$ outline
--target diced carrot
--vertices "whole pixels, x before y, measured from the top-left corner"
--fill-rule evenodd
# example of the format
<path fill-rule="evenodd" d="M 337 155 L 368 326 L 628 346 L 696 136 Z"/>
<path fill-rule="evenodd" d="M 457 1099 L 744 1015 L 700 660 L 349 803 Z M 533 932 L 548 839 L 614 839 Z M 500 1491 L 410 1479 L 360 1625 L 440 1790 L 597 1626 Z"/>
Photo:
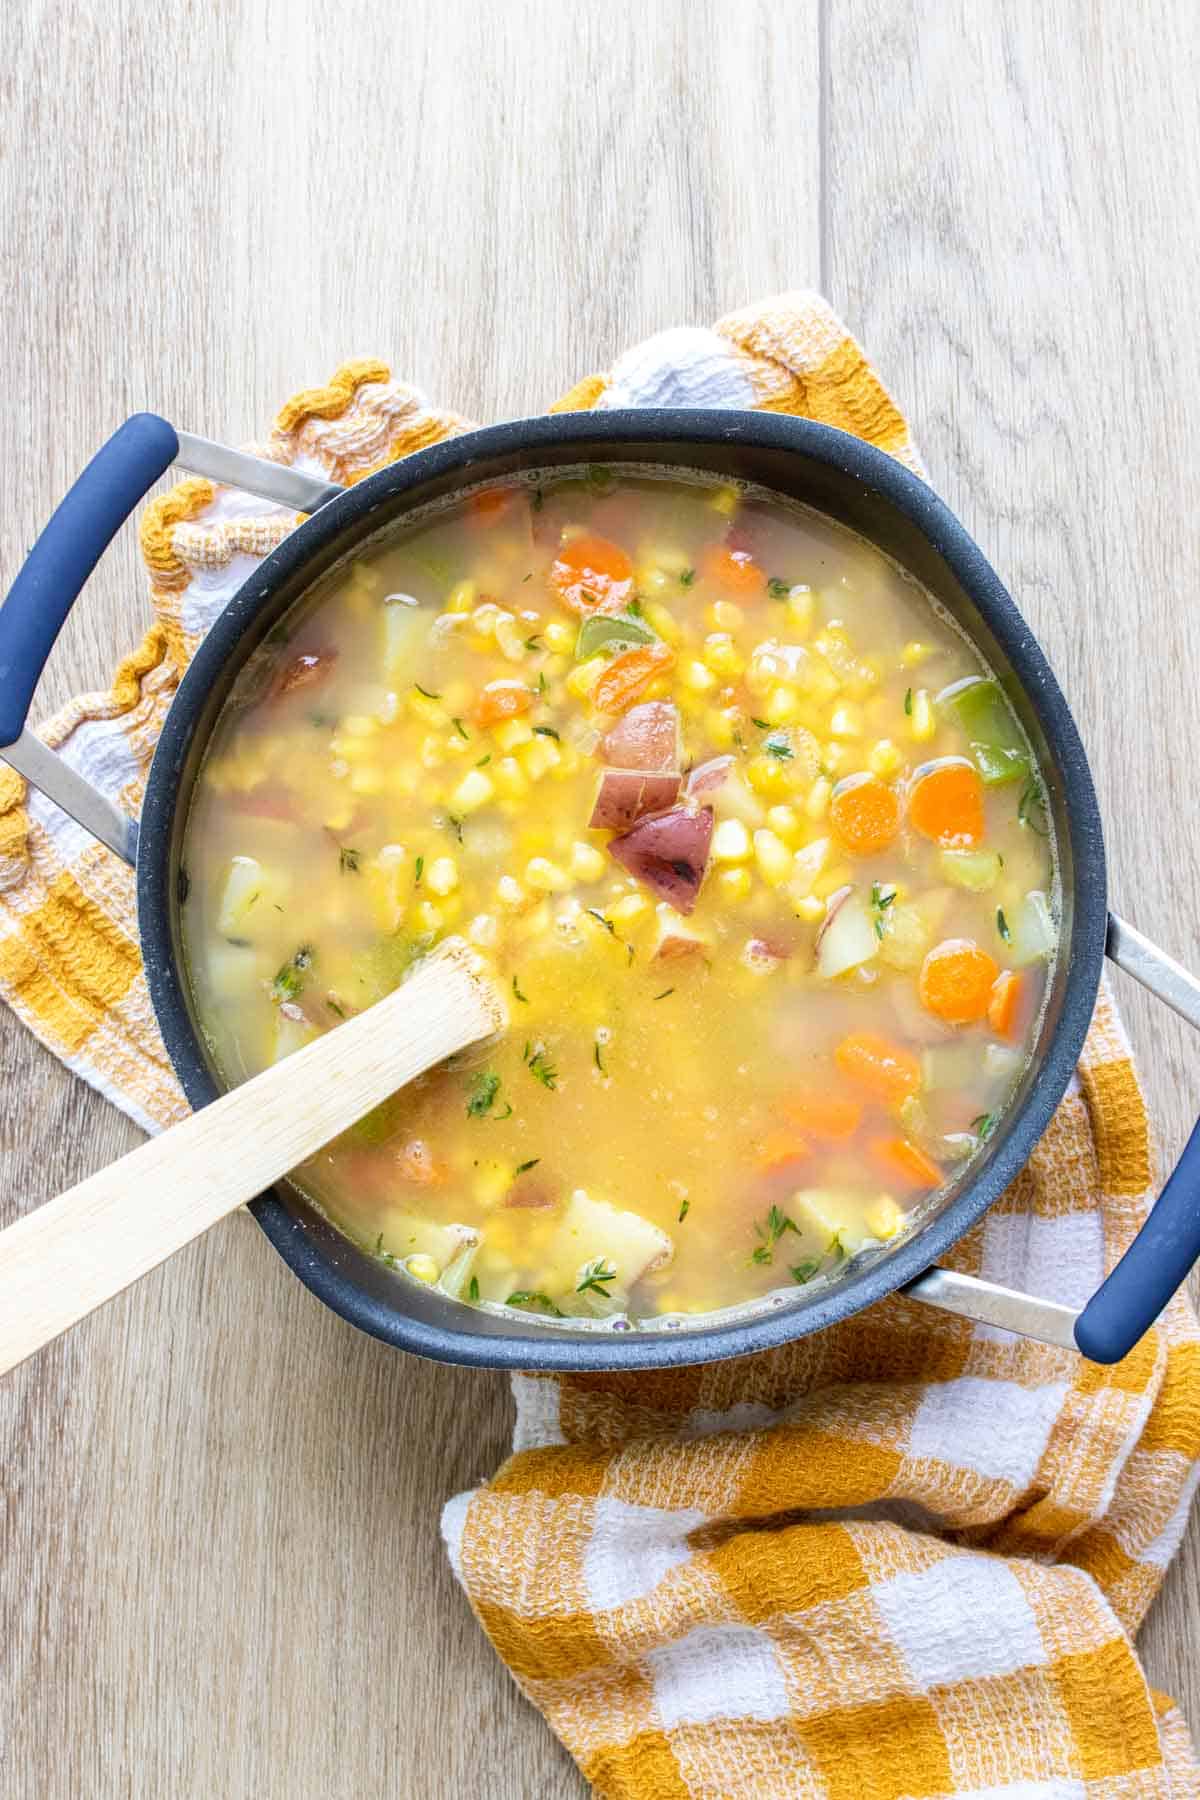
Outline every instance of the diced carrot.
<path fill-rule="evenodd" d="M 799 1133 L 776 1129 L 768 1134 L 755 1145 L 755 1165 L 757 1172 L 765 1174 L 776 1173 L 810 1156 L 810 1147 Z"/>
<path fill-rule="evenodd" d="M 516 497 L 514 489 L 490 488 L 479 491 L 470 497 L 467 512 L 467 521 L 477 529 L 485 529 L 499 523 L 510 510 Z"/>
<path fill-rule="evenodd" d="M 1003 971 L 997 978 L 991 990 L 987 1012 L 988 1023 L 992 1031 L 1001 1037 L 1012 1038 L 1016 1036 L 1017 1013 L 1022 989 L 1021 977 L 1014 971 Z"/>
<path fill-rule="evenodd" d="M 706 579 L 731 591 L 745 593 L 759 592 L 765 585 L 765 576 L 748 551 L 728 548 L 724 543 L 711 546 L 704 554 L 702 562 L 703 575 Z"/>
<path fill-rule="evenodd" d="M 582 533 L 561 547 L 550 571 L 550 584 L 561 600 L 572 610 L 581 615 L 618 613 L 633 596 L 633 565 L 625 551 L 609 540 L 594 534 Z"/>
<path fill-rule="evenodd" d="M 472 709 L 472 716 L 477 726 L 486 727 L 518 716 L 531 709 L 535 695 L 532 689 L 525 684 L 511 680 L 496 680 L 487 684 L 480 693 Z"/>
<path fill-rule="evenodd" d="M 962 759 L 954 758 L 934 764 L 915 781 L 909 796 L 909 818 L 914 829 L 944 849 L 973 849 L 982 842 L 985 830 L 982 781 L 974 766 Z"/>
<path fill-rule="evenodd" d="M 843 1142 L 853 1136 L 860 1123 L 863 1109 L 862 1103 L 855 1099 L 812 1089 L 789 1094 L 780 1107 L 785 1115 L 813 1137 L 828 1142 Z"/>
<path fill-rule="evenodd" d="M 919 997 L 926 1009 L 949 1023 L 961 1025 L 977 1022 L 987 1016 L 992 990 L 1000 972 L 995 960 L 970 939 L 947 939 L 927 954 L 921 968 L 918 984 Z"/>
<path fill-rule="evenodd" d="M 652 681 L 674 663 L 675 653 L 668 645 L 660 642 L 630 649 L 615 656 L 593 688 L 590 697 L 593 705 L 601 712 L 612 715 L 623 713 Z"/>
<path fill-rule="evenodd" d="M 904 1136 L 874 1139 L 869 1146 L 871 1156 L 885 1178 L 908 1188 L 937 1188 L 943 1180 L 943 1171 L 921 1148 Z"/>
<path fill-rule="evenodd" d="M 835 834 L 844 848 L 855 855 L 868 856 L 880 853 L 890 845 L 899 831 L 901 819 L 900 801 L 895 791 L 874 775 L 862 773 L 848 777 L 836 786 L 830 805 L 830 819 Z"/>
<path fill-rule="evenodd" d="M 839 1043 L 834 1052 L 835 1061 L 841 1072 L 878 1099 L 890 1104 L 898 1104 L 915 1095 L 919 1088 L 921 1078 L 919 1061 L 909 1051 L 879 1034 L 859 1031 L 848 1036 Z"/>

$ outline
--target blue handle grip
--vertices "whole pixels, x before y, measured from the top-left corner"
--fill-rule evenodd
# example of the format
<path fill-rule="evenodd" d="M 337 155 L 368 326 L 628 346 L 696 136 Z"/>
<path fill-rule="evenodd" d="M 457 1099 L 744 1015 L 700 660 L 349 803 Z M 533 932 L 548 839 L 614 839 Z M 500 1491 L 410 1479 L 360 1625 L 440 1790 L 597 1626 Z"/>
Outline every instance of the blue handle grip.
<path fill-rule="evenodd" d="M 1151 1326 L 1187 1276 L 1200 1254 L 1200 1124 L 1196 1126 L 1150 1215 L 1130 1247 L 1084 1309 L 1075 1325 L 1075 1338 L 1081 1353 L 1097 1363 L 1112 1364 L 1127 1355 Z"/>
<path fill-rule="evenodd" d="M 0 608 L 0 747 L 14 743 L 22 732 L 43 667 L 72 606 L 104 550 L 138 502 L 178 455 L 178 438 L 172 426 L 156 414 L 136 414 L 115 432 L 83 471 L 59 505 L 33 547 Z"/>

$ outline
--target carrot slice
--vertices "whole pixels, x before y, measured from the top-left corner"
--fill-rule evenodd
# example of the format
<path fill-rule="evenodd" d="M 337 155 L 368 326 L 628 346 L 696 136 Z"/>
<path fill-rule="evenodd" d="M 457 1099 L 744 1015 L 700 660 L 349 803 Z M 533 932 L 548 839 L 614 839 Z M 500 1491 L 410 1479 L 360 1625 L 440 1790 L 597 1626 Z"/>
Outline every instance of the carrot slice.
<path fill-rule="evenodd" d="M 702 562 L 703 575 L 706 579 L 731 591 L 742 593 L 759 592 L 765 585 L 766 578 L 749 553 L 718 544 L 710 547 L 704 554 Z"/>
<path fill-rule="evenodd" d="M 849 1035 L 838 1044 L 834 1053 L 835 1062 L 842 1073 L 880 1100 L 890 1104 L 897 1104 L 915 1095 L 920 1085 L 920 1066 L 916 1057 L 903 1047 L 876 1033 L 860 1032 Z"/>
<path fill-rule="evenodd" d="M 944 941 L 927 954 L 922 965 L 918 982 L 919 997 L 926 1009 L 949 1023 L 961 1025 L 977 1022 L 987 1016 L 992 990 L 1000 972 L 995 960 L 971 940 L 955 938 Z"/>
<path fill-rule="evenodd" d="M 866 856 L 878 854 L 890 845 L 898 833 L 901 820 L 901 806 L 897 793 L 874 775 L 860 772 L 841 781 L 834 791 L 830 806 L 830 817 L 834 832 L 842 846 L 852 854 Z"/>
<path fill-rule="evenodd" d="M 482 490 L 471 496 L 468 504 L 467 521 L 477 529 L 485 529 L 495 525 L 508 513 L 516 497 L 513 489 L 491 488 Z"/>
<path fill-rule="evenodd" d="M 535 697 L 533 690 L 525 684 L 510 680 L 497 680 L 487 684 L 480 693 L 472 709 L 472 716 L 477 726 L 486 727 L 519 716 L 531 708 Z"/>
<path fill-rule="evenodd" d="M 886 1178 L 908 1188 L 932 1189 L 940 1185 L 944 1174 L 937 1164 L 909 1139 L 898 1136 L 874 1139 L 869 1146 L 871 1156 Z"/>
<path fill-rule="evenodd" d="M 781 1107 L 787 1117 L 812 1136 L 827 1142 L 843 1142 L 853 1136 L 861 1121 L 863 1106 L 858 1100 L 812 1089 L 790 1094 Z"/>
<path fill-rule="evenodd" d="M 660 642 L 627 650 L 614 657 L 593 688 L 590 696 L 593 705 L 601 712 L 613 715 L 623 713 L 649 684 L 674 663 L 676 653 L 668 646 Z"/>
<path fill-rule="evenodd" d="M 796 1133 L 783 1130 L 769 1132 L 755 1147 L 755 1166 L 757 1171 L 764 1174 L 777 1173 L 796 1163 L 805 1159 L 810 1155 L 810 1148 L 803 1138 Z"/>
<path fill-rule="evenodd" d="M 594 534 L 581 533 L 562 546 L 550 570 L 550 583 L 562 601 L 578 615 L 613 614 L 622 610 L 633 596 L 633 565 L 625 551 L 609 540 Z"/>
<path fill-rule="evenodd" d="M 963 759 L 954 758 L 935 763 L 918 776 L 909 795 L 909 818 L 914 829 L 944 849 L 974 849 L 982 842 L 985 829 L 982 782 L 974 766 Z"/>
<path fill-rule="evenodd" d="M 1001 1037 L 1012 1038 L 1018 1035 L 1016 1029 L 1017 1013 L 1022 987 L 1021 977 L 1014 971 L 1003 971 L 997 978 L 991 990 L 987 1011 L 988 1022 L 992 1031 Z"/>

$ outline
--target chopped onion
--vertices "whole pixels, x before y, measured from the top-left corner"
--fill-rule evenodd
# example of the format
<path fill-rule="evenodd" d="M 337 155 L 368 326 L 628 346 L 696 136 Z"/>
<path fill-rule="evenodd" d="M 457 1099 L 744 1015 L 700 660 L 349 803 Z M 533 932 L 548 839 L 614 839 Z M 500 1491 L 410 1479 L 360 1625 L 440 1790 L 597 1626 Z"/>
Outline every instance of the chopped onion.
<path fill-rule="evenodd" d="M 1024 897 L 1014 912 L 1010 922 L 1011 938 L 1009 953 L 1013 966 L 1022 967 L 1050 958 L 1057 946 L 1058 933 L 1047 897 L 1042 891 L 1034 890 Z"/>

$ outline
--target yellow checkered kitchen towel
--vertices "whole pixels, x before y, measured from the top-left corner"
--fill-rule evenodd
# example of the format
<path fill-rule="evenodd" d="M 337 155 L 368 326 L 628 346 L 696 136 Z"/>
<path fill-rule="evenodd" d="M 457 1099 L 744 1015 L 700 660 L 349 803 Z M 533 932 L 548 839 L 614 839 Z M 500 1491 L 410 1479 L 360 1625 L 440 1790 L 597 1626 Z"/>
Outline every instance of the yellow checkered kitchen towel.
<path fill-rule="evenodd" d="M 442 1523 L 455 1570 L 495 1647 L 600 1793 L 625 1799 L 857 1800 L 948 1795 L 984 1800 L 1200 1795 L 1200 1775 L 1179 1713 L 1148 1689 L 1130 1643 L 1180 1539 L 1200 1457 L 1197 1318 L 1181 1297 L 1127 1361 L 1112 1370 L 893 1298 L 818 1336 L 755 1358 L 669 1373 L 558 1379 L 518 1376 L 515 1453 L 489 1485 L 449 1502 Z M 47 1045 L 151 1130 L 185 1110 L 153 1024 L 137 953 L 131 875 L 7 771 L 0 775 L 0 990 Z M 951 1258 L 953 1266 L 1079 1305 L 1124 1248 L 1150 1205 L 1153 1174 L 1146 1115 L 1121 1025 L 1104 991 L 1075 1082 L 1025 1172 Z M 148 506 L 141 529 L 156 620 L 140 649 L 122 663 L 110 693 L 80 698 L 46 727 L 45 736 L 133 813 L 163 713 L 190 654 L 218 610 L 295 520 L 281 510 L 193 479 Z M 791 293 L 700 330 L 669 331 L 626 353 L 608 377 L 587 378 L 559 405 L 576 408 L 647 404 L 758 406 L 808 415 L 853 431 L 919 469 L 906 424 L 851 336 L 817 296 Z M 262 453 L 347 481 L 467 425 L 362 361 L 285 406 Z"/>

